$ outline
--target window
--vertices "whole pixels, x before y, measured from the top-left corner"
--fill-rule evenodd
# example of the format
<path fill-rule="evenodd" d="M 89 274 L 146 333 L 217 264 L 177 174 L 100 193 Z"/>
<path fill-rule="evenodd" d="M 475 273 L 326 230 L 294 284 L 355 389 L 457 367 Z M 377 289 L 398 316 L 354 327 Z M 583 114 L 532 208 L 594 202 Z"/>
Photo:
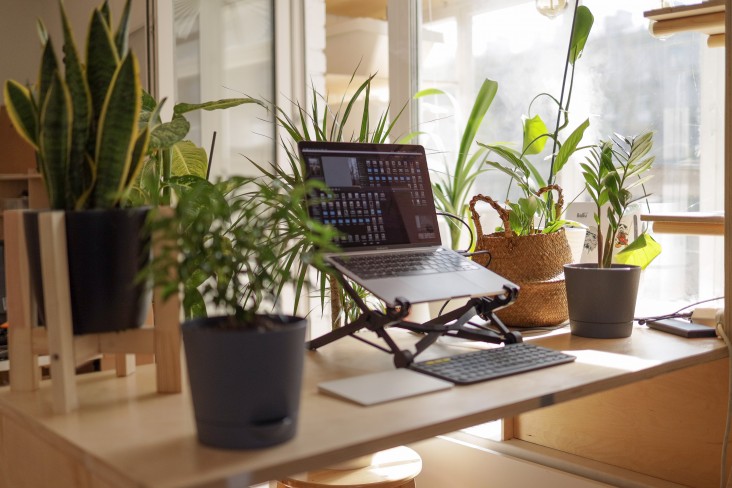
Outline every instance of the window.
<path fill-rule="evenodd" d="M 722 180 L 723 168 L 722 116 L 724 49 L 708 49 L 705 36 L 693 33 L 677 34 L 664 40 L 652 38 L 642 12 L 660 7 L 658 1 L 618 1 L 584 0 L 596 19 L 582 58 L 577 62 L 570 108 L 570 124 L 563 137 L 589 116 L 590 124 L 583 141 L 586 145 L 617 132 L 629 136 L 648 128 L 656 130 L 654 179 L 648 184 L 650 211 L 714 211 L 723 208 Z M 500 2 L 427 2 L 423 10 L 420 79 L 420 88 L 437 87 L 451 95 L 420 100 L 420 130 L 429 134 L 421 140 L 432 154 L 431 167 L 439 172 L 452 162 L 475 94 L 485 77 L 498 81 L 499 90 L 475 140 L 486 143 L 522 141 L 521 119 L 533 97 L 545 91 L 559 99 L 574 1 L 561 16 L 550 19 L 538 14 L 533 2 L 518 0 Z M 678 236 L 653 234 L 663 247 L 663 252 L 643 274 L 637 310 L 638 315 L 672 311 L 697 300 L 723 294 L 722 261 L 722 239 L 717 237 Z M 491 170 L 479 179 L 472 193 L 482 193 L 503 201 L 507 197 L 508 178 Z M 578 164 L 584 156 L 578 153 L 559 175 L 559 183 L 565 190 L 565 199 L 570 201 L 582 190 Z M 556 105 L 536 102 L 531 114 L 539 112 L 548 125 L 556 121 Z M 539 169 L 546 174 L 549 163 L 543 162 Z"/>

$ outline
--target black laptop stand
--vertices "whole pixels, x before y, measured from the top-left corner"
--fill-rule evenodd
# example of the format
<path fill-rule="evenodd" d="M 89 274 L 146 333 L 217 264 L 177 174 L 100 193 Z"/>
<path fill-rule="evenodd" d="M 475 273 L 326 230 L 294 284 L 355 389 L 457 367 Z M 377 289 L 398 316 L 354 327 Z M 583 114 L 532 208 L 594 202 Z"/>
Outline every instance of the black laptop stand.
<path fill-rule="evenodd" d="M 395 307 L 387 307 L 385 312 L 369 308 L 346 280 L 340 272 L 334 272 L 344 290 L 355 302 L 362 312 L 356 320 L 306 343 L 308 349 L 315 350 L 345 336 L 350 336 L 394 355 L 394 365 L 399 368 L 409 367 L 418 355 L 443 336 L 454 337 L 497 344 L 504 343 L 508 344 L 522 342 L 521 332 L 509 330 L 495 314 L 497 310 L 511 304 L 517 298 L 518 288 L 504 286 L 505 293 L 491 297 L 471 298 L 463 306 L 420 324 L 404 320 L 409 313 L 410 303 L 403 299 L 397 298 Z M 390 327 L 400 328 L 425 335 L 415 344 L 414 352 L 400 348 L 387 332 Z M 466 326 L 475 315 L 494 324 L 498 331 Z M 364 328 L 373 332 L 386 343 L 386 347 L 355 333 Z"/>

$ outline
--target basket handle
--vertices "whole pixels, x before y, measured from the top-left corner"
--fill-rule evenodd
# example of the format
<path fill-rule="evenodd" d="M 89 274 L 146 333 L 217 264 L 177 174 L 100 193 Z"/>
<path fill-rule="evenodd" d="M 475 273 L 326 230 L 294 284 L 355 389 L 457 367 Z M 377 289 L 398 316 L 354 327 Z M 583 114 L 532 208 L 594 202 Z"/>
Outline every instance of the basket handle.
<path fill-rule="evenodd" d="M 557 192 L 557 202 L 555 205 L 555 213 L 557 216 L 561 215 L 564 203 L 563 194 L 562 190 L 560 186 L 555 184 L 553 184 L 540 188 L 537 192 L 537 196 L 541 196 L 542 194 L 553 190 Z"/>
<path fill-rule="evenodd" d="M 509 212 L 502 207 L 491 198 L 480 194 L 474 196 L 469 203 L 470 212 L 478 235 L 480 236 L 484 235 L 480 222 L 480 218 L 475 208 L 476 202 L 481 201 L 487 203 L 496 210 L 503 224 L 505 237 L 509 238 L 513 236 L 513 233 L 511 229 L 509 218 Z"/>

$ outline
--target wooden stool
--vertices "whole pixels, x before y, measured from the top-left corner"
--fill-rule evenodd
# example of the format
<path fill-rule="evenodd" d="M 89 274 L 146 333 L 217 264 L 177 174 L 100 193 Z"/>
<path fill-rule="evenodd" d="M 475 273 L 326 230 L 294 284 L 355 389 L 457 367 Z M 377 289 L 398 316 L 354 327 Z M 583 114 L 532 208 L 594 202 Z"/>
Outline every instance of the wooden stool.
<path fill-rule="evenodd" d="M 352 469 L 338 469 L 334 466 L 330 468 L 300 474 L 271 483 L 272 488 L 319 488 L 335 486 L 345 488 L 416 488 L 415 477 L 421 472 L 422 462 L 418 453 L 407 447 L 401 446 L 396 448 L 378 452 L 373 455 L 370 464 Z"/>

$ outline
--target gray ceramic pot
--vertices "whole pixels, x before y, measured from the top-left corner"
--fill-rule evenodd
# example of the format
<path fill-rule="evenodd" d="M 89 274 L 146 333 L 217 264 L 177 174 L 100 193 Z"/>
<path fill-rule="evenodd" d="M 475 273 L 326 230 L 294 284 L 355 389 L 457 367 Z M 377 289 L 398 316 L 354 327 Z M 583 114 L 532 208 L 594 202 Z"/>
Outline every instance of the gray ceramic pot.
<path fill-rule="evenodd" d="M 199 441 L 209 446 L 232 449 L 262 448 L 287 441 L 296 434 L 305 346 L 306 320 L 296 317 L 262 316 L 257 320 L 269 320 L 272 326 L 268 331 L 246 328 L 235 323 L 233 317 L 221 316 L 186 321 L 182 326 L 188 373 Z"/>
<path fill-rule="evenodd" d="M 598 338 L 623 338 L 631 335 L 641 269 L 637 266 L 627 265 L 614 265 L 610 268 L 599 268 L 593 263 L 583 263 L 579 264 L 569 264 L 564 267 L 570 325 L 572 334 L 585 337 Z"/>

